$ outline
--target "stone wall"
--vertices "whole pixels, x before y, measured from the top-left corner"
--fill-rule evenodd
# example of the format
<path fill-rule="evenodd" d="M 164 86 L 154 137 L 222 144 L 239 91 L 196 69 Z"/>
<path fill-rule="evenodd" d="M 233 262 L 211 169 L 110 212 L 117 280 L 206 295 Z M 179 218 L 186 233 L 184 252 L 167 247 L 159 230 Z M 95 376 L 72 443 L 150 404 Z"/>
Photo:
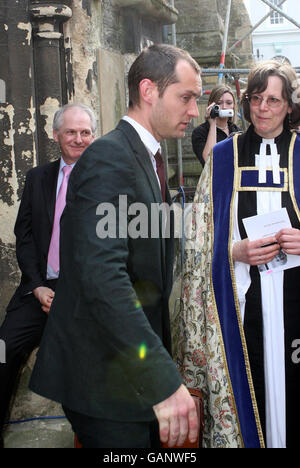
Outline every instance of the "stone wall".
<path fill-rule="evenodd" d="M 26 171 L 36 163 L 35 110 L 33 100 L 33 83 L 30 77 L 32 70 L 32 27 L 26 10 L 27 0 L 21 0 L 20 2 L 3 0 L 0 7 L 0 42 L 1 64 L 0 78 L 4 81 L 5 92 L 0 103 L 0 235 L 0 321 L 3 316 L 5 306 L 8 302 L 19 279 L 19 274 L 15 259 L 14 237 L 13 229 Z"/>
<path fill-rule="evenodd" d="M 177 41 L 178 45 L 188 50 L 199 63 L 205 68 L 219 66 L 220 62 L 227 6 L 227 0 L 175 0 L 175 5 L 180 13 L 176 26 Z M 243 1 L 239 0 L 232 0 L 228 40 L 228 47 L 234 44 L 251 26 L 249 17 Z M 252 59 L 252 47 L 251 36 L 235 49 L 235 53 L 239 60 L 239 68 L 244 68 Z M 227 55 L 226 62 L 226 66 L 230 67 L 232 58 Z"/>

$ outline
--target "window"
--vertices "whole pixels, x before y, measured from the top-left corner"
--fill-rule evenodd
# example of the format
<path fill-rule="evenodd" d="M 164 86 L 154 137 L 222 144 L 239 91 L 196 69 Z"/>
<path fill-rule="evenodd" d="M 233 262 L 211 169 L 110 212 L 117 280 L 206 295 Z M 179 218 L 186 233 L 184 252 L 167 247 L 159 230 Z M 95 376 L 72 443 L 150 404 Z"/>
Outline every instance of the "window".
<path fill-rule="evenodd" d="M 274 10 L 272 10 L 270 17 L 270 21 L 272 25 L 281 24 L 284 22 L 284 17 Z M 279 7 L 280 0 L 271 0 L 271 4 L 272 2 L 273 4 L 281 9 L 282 9 L 282 5 L 280 6 Z"/>

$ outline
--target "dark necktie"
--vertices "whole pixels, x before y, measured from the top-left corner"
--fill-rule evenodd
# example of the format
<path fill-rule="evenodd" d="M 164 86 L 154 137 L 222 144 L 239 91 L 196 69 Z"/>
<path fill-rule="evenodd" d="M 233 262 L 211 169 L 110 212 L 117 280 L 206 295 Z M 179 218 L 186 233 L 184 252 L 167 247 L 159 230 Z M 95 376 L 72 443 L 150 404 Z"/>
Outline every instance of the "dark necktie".
<path fill-rule="evenodd" d="M 160 183 L 162 196 L 162 200 L 165 201 L 165 186 L 166 182 L 165 175 L 165 168 L 163 160 L 161 155 L 159 151 L 157 151 L 157 152 L 154 156 L 154 157 L 156 161 L 156 168 L 158 176 Z"/>

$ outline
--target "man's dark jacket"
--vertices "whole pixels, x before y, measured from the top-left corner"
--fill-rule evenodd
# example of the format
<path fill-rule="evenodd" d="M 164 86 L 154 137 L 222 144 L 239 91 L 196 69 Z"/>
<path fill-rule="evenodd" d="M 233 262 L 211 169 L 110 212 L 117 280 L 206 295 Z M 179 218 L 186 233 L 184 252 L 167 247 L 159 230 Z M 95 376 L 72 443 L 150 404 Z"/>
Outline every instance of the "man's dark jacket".
<path fill-rule="evenodd" d="M 181 379 L 176 367 L 170 356 L 170 334 L 168 301 L 172 285 L 173 255 L 173 238 L 163 239 L 161 235 L 151 237 L 151 224 L 149 219 L 148 236 L 135 238 L 133 226 L 138 230 L 138 215 L 147 208 L 149 214 L 162 202 L 160 188 L 148 153 L 133 126 L 122 120 L 116 129 L 90 145 L 78 161 L 70 177 L 67 196 L 67 204 L 61 220 L 60 257 L 61 270 L 55 296 L 32 376 L 30 386 L 33 391 L 61 403 L 73 411 L 100 418 L 123 421 L 151 421 L 154 417 L 152 406 L 165 399 L 175 392 L 181 384 Z M 133 232 L 133 236 L 124 235 L 124 216 Z M 120 196 L 127 200 L 127 212 L 119 206 Z M 106 219 L 110 236 L 103 239 L 103 227 Z M 114 237 L 114 215 L 117 228 Z"/>
<path fill-rule="evenodd" d="M 26 295 L 37 287 L 45 285 L 47 270 L 47 259 L 49 246 L 51 238 L 54 217 L 57 181 L 60 163 L 60 159 L 56 161 L 45 165 L 35 167 L 28 171 L 20 205 L 15 225 L 16 245 L 16 251 L 18 263 L 22 274 L 20 284 L 12 298 L 8 306 L 7 311 L 17 308 L 23 305 L 26 301 L 31 300 L 31 296 Z"/>

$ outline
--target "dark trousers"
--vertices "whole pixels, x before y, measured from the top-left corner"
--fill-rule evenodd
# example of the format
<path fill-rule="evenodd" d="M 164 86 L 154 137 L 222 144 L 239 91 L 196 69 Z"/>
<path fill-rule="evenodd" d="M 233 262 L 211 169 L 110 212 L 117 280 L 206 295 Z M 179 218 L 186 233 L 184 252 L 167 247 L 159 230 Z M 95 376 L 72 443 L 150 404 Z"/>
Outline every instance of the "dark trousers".
<path fill-rule="evenodd" d="M 32 293 L 23 297 L 19 306 L 11 309 L 7 313 L 3 322 L 0 328 L 0 339 L 5 342 L 6 350 L 6 363 L 0 363 L 0 436 L 7 417 L 11 399 L 21 366 L 29 355 L 40 343 L 47 319 L 47 315 L 41 308 L 39 301 L 35 298 Z M 48 285 L 54 290 L 55 286 L 55 281 Z"/>
<path fill-rule="evenodd" d="M 75 412 L 63 406 L 64 413 L 71 424 L 73 430 L 76 434 L 79 441 L 83 448 L 159 448 L 159 438 L 158 425 L 157 421 L 137 422 L 132 422 L 114 421 L 97 418 L 95 418 Z"/>

